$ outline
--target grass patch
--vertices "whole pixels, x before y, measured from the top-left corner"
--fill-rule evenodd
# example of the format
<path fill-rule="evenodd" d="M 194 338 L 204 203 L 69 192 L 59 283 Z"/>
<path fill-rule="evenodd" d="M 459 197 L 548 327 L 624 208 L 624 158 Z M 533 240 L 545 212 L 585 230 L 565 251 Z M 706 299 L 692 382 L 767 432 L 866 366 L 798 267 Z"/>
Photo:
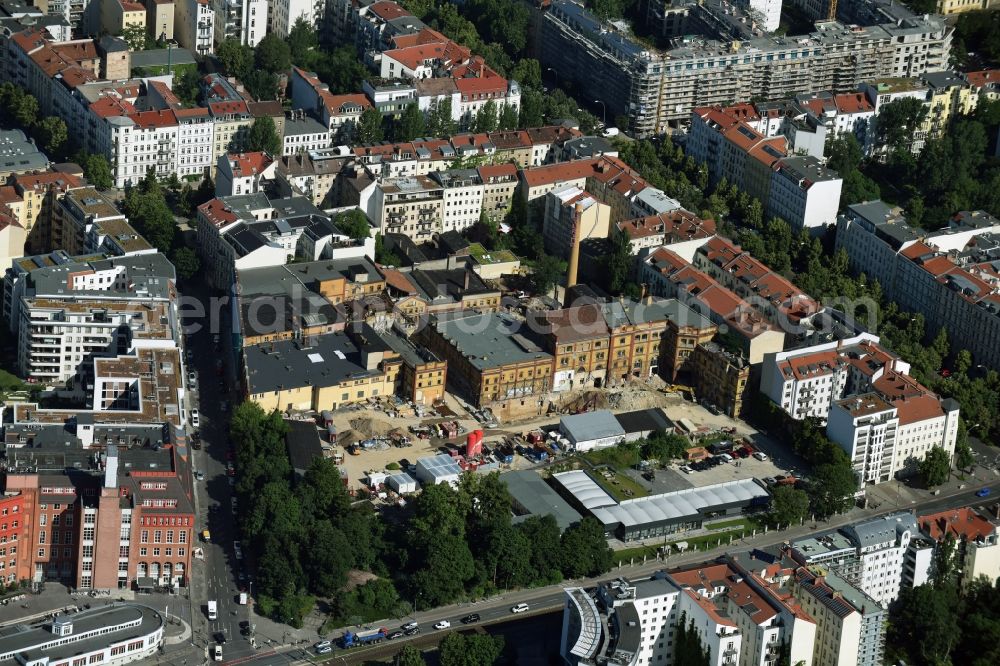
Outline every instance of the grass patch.
<path fill-rule="evenodd" d="M 614 552 L 613 559 L 615 564 L 626 563 L 631 563 L 633 560 L 641 562 L 644 556 L 648 559 L 656 556 L 659 546 L 640 546 L 640 547 L 625 549 Z"/>
<path fill-rule="evenodd" d="M 735 528 L 743 528 L 750 529 L 750 525 L 748 520 L 744 518 L 740 518 L 731 520 L 724 521 L 705 526 L 706 529 L 711 531 L 728 530 Z"/>
<path fill-rule="evenodd" d="M 631 468 L 638 464 L 640 459 L 640 454 L 637 448 L 631 447 L 615 446 L 607 448 L 593 451 L 582 454 L 582 457 L 594 465 L 607 465 L 618 468 Z"/>
<path fill-rule="evenodd" d="M 646 489 L 632 478 L 624 474 L 611 470 L 596 470 L 590 473 L 593 479 L 610 495 L 614 498 L 619 501 L 641 497 L 645 497 L 648 493 Z M 602 472 L 610 473 L 611 479 L 605 477 Z"/>

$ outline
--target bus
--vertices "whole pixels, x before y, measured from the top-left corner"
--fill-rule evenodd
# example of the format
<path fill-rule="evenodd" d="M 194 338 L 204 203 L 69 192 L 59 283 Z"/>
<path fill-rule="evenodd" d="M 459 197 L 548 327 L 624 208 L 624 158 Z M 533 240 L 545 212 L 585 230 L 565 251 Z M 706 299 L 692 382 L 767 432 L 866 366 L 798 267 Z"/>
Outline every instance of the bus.
<path fill-rule="evenodd" d="M 217 602 L 213 600 L 209 600 L 207 605 L 208 613 L 208 619 L 213 621 L 217 619 L 218 615 L 217 610 Z"/>

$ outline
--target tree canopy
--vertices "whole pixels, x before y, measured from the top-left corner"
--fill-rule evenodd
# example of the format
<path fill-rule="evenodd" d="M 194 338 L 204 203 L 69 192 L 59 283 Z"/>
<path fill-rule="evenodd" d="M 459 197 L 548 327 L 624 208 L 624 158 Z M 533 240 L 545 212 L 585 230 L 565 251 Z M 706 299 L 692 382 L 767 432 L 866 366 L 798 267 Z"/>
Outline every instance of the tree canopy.
<path fill-rule="evenodd" d="M 245 141 L 247 151 L 263 151 L 274 157 L 282 155 L 282 147 L 273 118 L 269 116 L 258 116 L 254 121 L 247 133 Z"/>

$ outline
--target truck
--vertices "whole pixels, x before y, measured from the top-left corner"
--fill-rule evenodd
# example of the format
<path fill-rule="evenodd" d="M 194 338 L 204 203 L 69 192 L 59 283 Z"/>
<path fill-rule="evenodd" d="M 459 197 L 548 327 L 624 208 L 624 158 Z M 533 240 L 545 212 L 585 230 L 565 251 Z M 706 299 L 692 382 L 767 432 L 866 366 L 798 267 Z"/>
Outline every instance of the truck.
<path fill-rule="evenodd" d="M 207 606 L 207 612 L 208 618 L 211 622 L 218 619 L 217 601 L 213 600 L 209 600 Z"/>
<path fill-rule="evenodd" d="M 376 629 L 356 632 L 347 631 L 341 639 L 341 644 L 344 649 L 376 643 L 387 638 L 389 631 L 385 628 Z"/>

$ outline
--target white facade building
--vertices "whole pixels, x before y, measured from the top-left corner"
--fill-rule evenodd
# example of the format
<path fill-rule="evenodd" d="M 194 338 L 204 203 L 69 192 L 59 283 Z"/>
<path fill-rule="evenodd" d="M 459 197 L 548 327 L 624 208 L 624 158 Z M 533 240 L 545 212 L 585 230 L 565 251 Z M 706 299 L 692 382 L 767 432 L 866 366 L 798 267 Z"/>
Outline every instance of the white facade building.
<path fill-rule="evenodd" d="M 218 44 L 228 38 L 235 38 L 241 43 L 252 47 L 256 46 L 266 33 L 267 29 L 269 2 L 265 0 L 212 0 L 214 4 L 215 18 L 214 23 L 215 39 Z"/>
<path fill-rule="evenodd" d="M 896 409 L 876 393 L 865 393 L 834 402 L 828 416 L 826 432 L 831 441 L 843 448 L 851 460 L 860 488 L 891 480 L 899 420 Z"/>
<path fill-rule="evenodd" d="M 176 0 L 175 7 L 175 20 L 174 33 L 179 45 L 199 55 L 206 55 L 214 52 L 213 45 L 216 15 L 212 8 L 209 0 Z"/>
<path fill-rule="evenodd" d="M 283 39 L 287 37 L 295 23 L 300 19 L 304 20 L 309 26 L 315 28 L 317 22 L 322 16 L 317 11 L 322 12 L 326 3 L 313 0 L 272 0 L 270 4 L 270 31 Z"/>
<path fill-rule="evenodd" d="M 802 228 L 819 229 L 836 223 L 843 181 L 837 173 L 827 169 L 817 158 L 810 156 L 795 156 L 783 158 L 772 172 L 770 194 L 766 203 L 768 217 L 779 217 L 787 221 L 796 232 Z"/>

